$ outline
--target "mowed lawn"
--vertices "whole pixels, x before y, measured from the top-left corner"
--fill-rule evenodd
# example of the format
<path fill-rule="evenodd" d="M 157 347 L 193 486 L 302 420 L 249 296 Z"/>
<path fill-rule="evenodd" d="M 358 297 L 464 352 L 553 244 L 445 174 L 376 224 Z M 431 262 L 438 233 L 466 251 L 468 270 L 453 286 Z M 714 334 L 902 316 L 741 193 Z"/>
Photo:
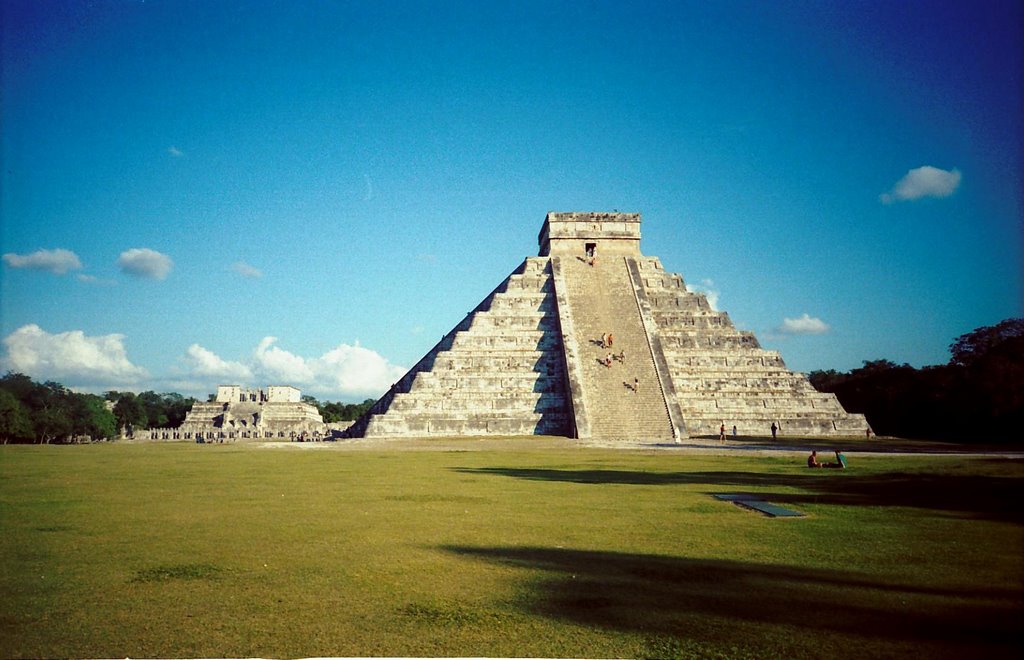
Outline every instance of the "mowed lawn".
<path fill-rule="evenodd" d="M 807 470 L 800 455 L 705 455 L 680 450 L 640 451 L 544 446 L 520 439 L 504 444 L 448 443 L 447 450 L 313 448 L 178 444 L 0 447 L 0 657 L 491 656 L 590 657 L 1020 657 L 1024 648 L 1024 460 L 940 456 L 868 457 L 849 452 L 849 470 Z M 752 493 L 807 515 L 798 519 L 774 519 L 713 498 L 713 493 Z"/>

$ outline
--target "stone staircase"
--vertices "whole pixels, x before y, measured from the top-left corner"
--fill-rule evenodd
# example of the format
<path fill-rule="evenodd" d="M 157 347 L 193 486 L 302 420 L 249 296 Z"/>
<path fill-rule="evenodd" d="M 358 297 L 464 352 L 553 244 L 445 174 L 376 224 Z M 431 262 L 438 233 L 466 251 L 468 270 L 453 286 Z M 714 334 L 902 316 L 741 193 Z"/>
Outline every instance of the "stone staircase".
<path fill-rule="evenodd" d="M 570 256 L 554 257 L 565 285 L 564 298 L 569 309 L 559 309 L 561 315 L 571 314 L 577 353 L 579 386 L 583 393 L 590 438 L 599 440 L 636 441 L 673 441 L 675 437 L 636 300 L 625 257 L 608 255 L 591 265 L 582 259 Z M 624 361 L 614 360 L 609 368 L 601 362 L 608 353 L 618 354 L 624 352 Z M 606 332 L 613 336 L 613 345 L 609 348 L 601 346 L 601 338 Z M 638 391 L 633 391 L 634 379 L 638 380 Z"/>

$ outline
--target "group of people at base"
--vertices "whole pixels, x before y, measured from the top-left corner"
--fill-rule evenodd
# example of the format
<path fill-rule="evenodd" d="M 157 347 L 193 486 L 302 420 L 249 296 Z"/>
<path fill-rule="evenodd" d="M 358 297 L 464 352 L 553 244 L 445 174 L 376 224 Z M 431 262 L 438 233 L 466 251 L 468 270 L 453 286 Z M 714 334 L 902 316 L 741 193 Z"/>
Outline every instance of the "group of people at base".
<path fill-rule="evenodd" d="M 817 451 L 812 451 L 807 460 L 807 466 L 810 468 L 834 468 L 845 469 L 847 466 L 846 458 L 842 450 L 835 450 L 836 462 L 819 463 L 817 457 Z"/>
<path fill-rule="evenodd" d="M 775 422 L 772 422 L 770 429 L 773 441 L 777 439 L 777 433 L 779 429 Z M 726 427 L 724 423 L 721 424 L 719 435 L 719 440 L 723 442 L 726 440 Z M 737 437 L 737 428 L 734 424 L 732 427 L 732 435 L 734 439 Z"/>

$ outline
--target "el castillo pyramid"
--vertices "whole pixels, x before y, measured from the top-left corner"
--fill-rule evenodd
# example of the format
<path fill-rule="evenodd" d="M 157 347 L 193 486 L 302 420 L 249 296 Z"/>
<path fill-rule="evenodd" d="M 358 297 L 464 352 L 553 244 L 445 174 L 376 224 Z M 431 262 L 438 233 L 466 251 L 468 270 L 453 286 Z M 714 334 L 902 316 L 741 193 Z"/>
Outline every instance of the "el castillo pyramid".
<path fill-rule="evenodd" d="M 637 213 L 548 213 L 539 236 L 539 256 L 527 259 L 436 345 L 361 418 L 347 431 L 347 437 L 402 437 L 546 434 L 598 441 L 681 442 L 690 437 L 717 435 L 721 425 L 742 435 L 767 435 L 773 422 L 784 435 L 863 434 L 868 427 L 863 415 L 846 413 L 833 394 L 816 392 L 804 375 L 788 370 L 778 352 L 762 349 L 753 333 L 735 329 L 727 313 L 712 309 L 703 294 L 688 291 L 681 276 L 664 270 L 658 258 L 640 253 L 640 217 Z"/>

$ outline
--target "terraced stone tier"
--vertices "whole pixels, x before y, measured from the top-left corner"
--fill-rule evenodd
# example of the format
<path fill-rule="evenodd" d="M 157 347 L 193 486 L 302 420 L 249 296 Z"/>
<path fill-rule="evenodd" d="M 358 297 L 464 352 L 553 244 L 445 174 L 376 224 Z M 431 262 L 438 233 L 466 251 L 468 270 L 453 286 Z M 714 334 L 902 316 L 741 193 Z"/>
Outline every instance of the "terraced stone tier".
<path fill-rule="evenodd" d="M 690 435 L 717 435 L 723 423 L 730 433 L 735 424 L 738 433 L 746 435 L 766 435 L 774 422 L 781 433 L 816 435 L 863 432 L 868 426 L 862 416 L 847 413 L 832 394 L 817 392 L 804 375 L 789 371 L 778 353 L 762 349 L 753 333 L 736 330 L 726 313 L 712 310 L 703 294 L 688 292 L 681 276 L 665 273 L 658 258 L 644 257 L 638 260 L 646 293 L 653 307 L 653 316 L 661 338 L 678 400 Z"/>
<path fill-rule="evenodd" d="M 371 410 L 348 431 L 353 436 L 432 436 L 477 434 L 570 434 L 572 421 L 565 384 L 564 362 L 549 261 L 544 258 L 529 258 L 418 363 Z"/>

